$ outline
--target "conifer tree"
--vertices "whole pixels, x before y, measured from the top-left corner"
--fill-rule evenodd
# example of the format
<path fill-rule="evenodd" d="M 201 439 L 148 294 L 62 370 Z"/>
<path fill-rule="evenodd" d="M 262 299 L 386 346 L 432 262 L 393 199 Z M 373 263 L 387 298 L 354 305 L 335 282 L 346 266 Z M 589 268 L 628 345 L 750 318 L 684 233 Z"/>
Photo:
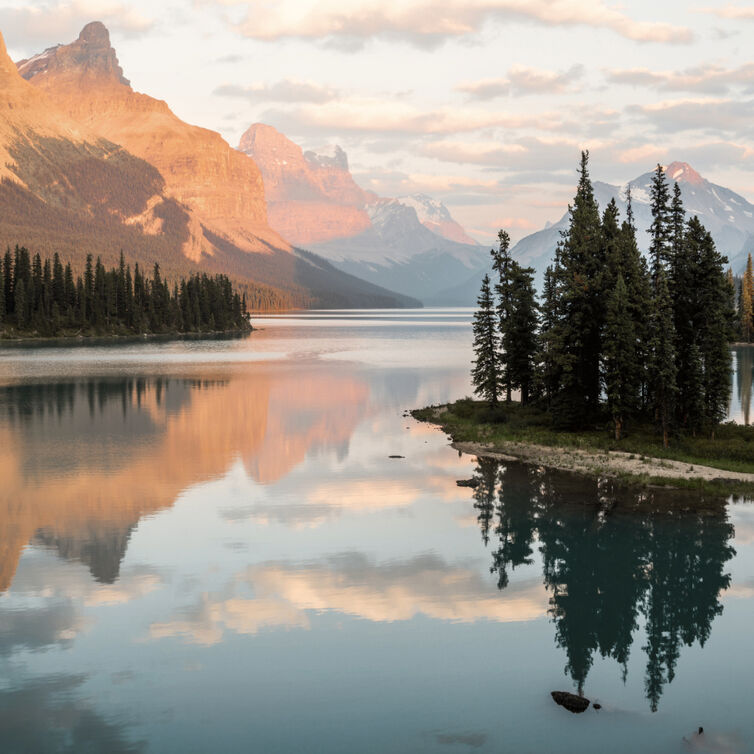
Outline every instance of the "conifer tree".
<path fill-rule="evenodd" d="M 502 336 L 503 358 L 505 365 L 504 373 L 509 384 L 520 390 L 522 406 L 528 404 L 536 381 L 536 362 L 538 347 L 537 331 L 538 327 L 538 307 L 533 282 L 534 269 L 530 268 L 523 268 L 513 260 L 511 267 L 510 296 L 510 309 L 506 329 Z"/>
<path fill-rule="evenodd" d="M 573 206 L 569 208 L 570 220 L 568 230 L 564 233 L 558 269 L 559 308 L 562 315 L 558 320 L 556 359 L 561 381 L 552 406 L 555 423 L 559 426 L 576 428 L 595 418 L 598 409 L 601 384 L 600 366 L 601 336 L 604 319 L 603 273 L 605 257 L 602 245 L 601 221 L 588 169 L 588 151 L 583 151 L 581 157 L 578 186 Z"/>
<path fill-rule="evenodd" d="M 623 275 L 619 273 L 615 287 L 608 301 L 604 339 L 604 375 L 608 409 L 614 423 L 616 441 L 620 440 L 627 421 L 637 409 L 638 387 L 636 357 L 636 335 L 629 307 L 629 298 Z"/>
<path fill-rule="evenodd" d="M 700 313 L 698 331 L 699 345 L 704 371 L 704 422 L 714 438 L 714 429 L 726 416 L 730 396 L 732 356 L 729 346 L 731 314 L 729 289 L 723 266 L 728 261 L 717 252 L 713 238 L 696 217 L 688 222 L 687 245 L 698 248 L 699 268 L 699 301 Z"/>
<path fill-rule="evenodd" d="M 668 448 L 677 391 L 677 375 L 673 310 L 664 270 L 660 267 L 658 271 L 650 321 L 651 342 L 650 365 L 649 369 L 651 393 L 654 399 L 655 413 L 662 433 L 664 446 Z"/>
<path fill-rule="evenodd" d="M 668 205 L 669 199 L 669 193 L 664 169 L 659 163 L 655 170 L 650 191 L 651 203 L 652 222 L 648 232 L 651 237 L 649 252 L 653 289 L 657 287 L 657 280 L 660 269 L 667 271 L 667 264 L 670 251 L 670 213 Z"/>
<path fill-rule="evenodd" d="M 682 200 L 681 190 L 678 183 L 674 181 L 672 199 L 670 204 L 668 220 L 668 247 L 668 278 L 669 288 L 674 301 L 683 294 L 677 286 L 678 264 L 683 255 L 683 251 L 685 232 L 685 211 Z"/>
<path fill-rule="evenodd" d="M 551 407 L 554 396 L 558 393 L 560 381 L 559 373 L 558 346 L 558 319 L 557 274 L 553 266 L 548 266 L 544 274 L 542 304 L 542 314 L 539 344 L 540 350 L 539 359 L 541 366 L 543 388 L 548 407 Z M 558 252 L 557 250 L 555 263 L 557 266 Z"/>
<path fill-rule="evenodd" d="M 489 276 L 485 275 L 477 302 L 479 307 L 473 318 L 474 348 L 475 358 L 472 373 L 472 379 L 475 394 L 479 395 L 491 405 L 497 405 L 501 382 L 501 372 L 499 354 L 499 338 L 496 326 L 495 306 L 490 286 Z"/>
<path fill-rule="evenodd" d="M 512 258 L 510 252 L 510 236 L 505 230 L 501 229 L 498 234 L 498 248 L 490 250 L 493 260 L 493 269 L 498 275 L 498 281 L 495 287 L 498 298 L 497 311 L 499 332 L 503 341 L 507 340 L 505 334 L 508 329 L 508 321 L 510 317 L 511 304 Z M 502 367 L 502 379 L 506 393 L 506 401 L 510 403 L 513 385 L 511 376 L 506 368 L 507 358 Z"/>

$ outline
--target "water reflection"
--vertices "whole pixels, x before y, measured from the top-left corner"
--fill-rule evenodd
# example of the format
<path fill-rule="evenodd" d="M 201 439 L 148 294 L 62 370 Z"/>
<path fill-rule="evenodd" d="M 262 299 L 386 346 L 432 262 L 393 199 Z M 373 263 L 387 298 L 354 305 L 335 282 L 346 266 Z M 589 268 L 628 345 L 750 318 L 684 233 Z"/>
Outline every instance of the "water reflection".
<path fill-rule="evenodd" d="M 305 381 L 295 371 L 259 369 L 234 380 L 209 377 L 185 379 L 83 379 L 65 383 L 12 385 L 0 388 L 0 477 L 3 481 L 0 497 L 0 593 L 10 586 L 23 547 L 30 542 L 51 548 L 63 558 L 86 563 L 97 582 L 114 583 L 133 530 L 141 518 L 172 505 L 180 493 L 189 486 L 222 475 L 239 459 L 250 478 L 261 484 L 272 484 L 285 476 L 311 453 L 332 449 L 343 455 L 356 425 L 366 412 L 369 391 L 365 382 L 347 370 L 325 367 L 307 370 Z"/>
<path fill-rule="evenodd" d="M 561 472 L 512 463 L 500 464 L 495 460 L 479 459 L 475 473 L 477 484 L 474 495 L 483 542 L 493 550 L 490 571 L 497 576 L 498 587 L 504 591 L 509 585 L 509 571 L 532 562 L 533 548 L 537 542 L 542 558 L 544 582 L 549 594 L 549 614 L 555 626 L 555 641 L 567 653 L 566 671 L 581 694 L 596 655 L 616 660 L 626 681 L 629 655 L 641 617 L 645 623 L 646 643 L 642 648 L 646 655 L 645 693 L 651 709 L 656 712 L 665 685 L 673 681 L 681 647 L 706 643 L 715 617 L 723 613 L 719 595 L 731 585 L 725 566 L 735 553 L 729 542 L 734 533 L 722 498 L 693 501 L 670 491 L 632 491 L 605 480 L 592 480 Z"/>
<path fill-rule="evenodd" d="M 41 677 L 14 685 L 8 690 L 0 690 L 0 730 L 2 734 L 2 750 L 8 754 L 48 754 L 52 752 L 71 754 L 88 751 L 107 752 L 111 754 L 137 754 L 145 750 L 145 743 L 130 741 L 124 724 L 107 720 L 85 701 L 74 698 L 75 694 L 87 678 L 82 673 Z"/>

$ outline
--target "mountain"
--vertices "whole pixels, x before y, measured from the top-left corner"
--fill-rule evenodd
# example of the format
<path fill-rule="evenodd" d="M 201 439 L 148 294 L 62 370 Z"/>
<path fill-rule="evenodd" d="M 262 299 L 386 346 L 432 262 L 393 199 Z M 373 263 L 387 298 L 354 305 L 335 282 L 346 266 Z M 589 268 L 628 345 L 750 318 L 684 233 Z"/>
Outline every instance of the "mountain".
<path fill-rule="evenodd" d="M 395 306 L 416 303 L 344 273 L 319 257 L 296 249 L 269 227 L 262 175 L 252 159 L 229 146 L 217 133 L 184 123 L 161 101 L 133 91 L 124 75 L 104 25 L 98 22 L 86 25 L 75 42 L 50 48 L 7 69 L 24 97 L 49 104 L 50 120 L 76 124 L 80 131 L 91 135 L 101 163 L 110 163 L 110 151 L 135 172 L 134 164 L 151 177 L 147 197 L 146 178 L 133 179 L 127 174 L 110 177 L 97 173 L 96 180 L 82 180 L 83 195 L 76 218 L 54 218 L 50 223 L 49 244 L 65 244 L 66 228 L 75 229 L 76 242 L 69 242 L 67 252 L 80 266 L 82 244 L 90 252 L 93 238 L 100 246 L 104 262 L 123 248 L 129 257 L 147 257 L 164 265 L 168 274 L 184 274 L 191 269 L 225 273 L 243 283 L 261 286 L 267 292 L 256 298 L 276 306 Z M 111 243 L 112 235 L 91 236 L 87 227 L 80 227 L 80 218 L 100 212 L 120 216 L 119 243 Z M 39 162 L 39 148 L 24 141 L 22 157 L 14 157 L 17 177 L 36 176 L 40 172 L 29 163 Z M 67 165 L 61 165 L 55 177 L 46 183 L 57 187 L 59 204 L 68 202 L 70 177 Z M 141 253 L 139 243 L 122 230 L 139 224 L 143 235 L 152 235 L 154 243 Z M 110 193 L 125 201 L 131 196 L 128 214 L 108 206 Z M 38 250 L 35 235 L 24 235 L 19 227 L 11 243 L 24 243 Z M 46 121 L 36 115 L 26 123 L 29 130 Z M 50 204 L 37 190 L 37 197 Z M 16 131 L 10 118 L 10 132 Z"/>
<path fill-rule="evenodd" d="M 309 152 L 305 154 L 301 148 L 272 127 L 262 124 L 254 124 L 243 134 L 238 149 L 252 157 L 262 170 L 267 198 L 268 214 L 270 225 L 293 243 L 308 248 L 314 244 L 356 235 L 370 228 L 370 221 L 364 207 L 370 198 L 357 185 L 349 173 L 346 154 L 338 148 L 332 159 Z"/>
<path fill-rule="evenodd" d="M 164 261 L 166 269 L 174 270 L 181 258 L 180 247 L 186 236 L 187 214 L 183 207 L 166 192 L 164 180 L 157 169 L 63 113 L 50 98 L 23 79 L 8 56 L 3 38 L 0 34 L 0 207 L 0 248 L 24 243 L 42 254 L 58 250 L 65 259 L 81 258 L 87 253 L 100 253 L 111 262 L 116 261 L 120 248 L 129 249 L 134 260 L 151 265 L 156 258 Z"/>
<path fill-rule="evenodd" d="M 754 253 L 754 205 L 731 190 L 713 183 L 704 178 L 685 162 L 672 162 L 665 169 L 669 184 L 677 182 L 680 188 L 687 218 L 697 216 L 712 235 L 720 252 L 725 255 L 737 275 L 744 270 L 748 253 Z M 621 186 L 595 181 L 593 185 L 596 199 L 602 212 L 611 199 L 615 200 L 624 219 L 627 207 L 626 194 L 630 184 L 639 247 L 646 255 L 650 241 L 647 231 L 652 221 L 650 202 L 650 193 L 653 171 L 649 171 Z M 568 227 L 569 215 L 567 211 L 557 222 L 520 240 L 512 249 L 512 254 L 517 261 L 536 270 L 535 282 L 539 291 L 545 269 L 551 263 L 561 232 Z M 451 291 L 442 292 L 462 299 L 468 305 L 474 305 L 484 271 L 471 276 Z"/>
<path fill-rule="evenodd" d="M 339 269 L 383 287 L 429 302 L 452 304 L 456 301 L 438 299 L 439 292 L 486 264 L 486 253 L 470 238 L 442 204 L 424 195 L 385 200 L 360 188 L 350 174 L 346 153 L 336 146 L 329 155 L 306 151 L 271 126 L 254 123 L 242 137 L 238 148 L 253 158 L 261 170 L 267 192 L 270 224 L 284 236 L 329 260 Z"/>
<path fill-rule="evenodd" d="M 409 196 L 399 197 L 398 202 L 414 209 L 420 222 L 432 232 L 448 240 L 467 245 L 478 245 L 476 241 L 469 236 L 461 225 L 453 219 L 447 208 L 440 202 L 424 194 L 418 194 Z"/>

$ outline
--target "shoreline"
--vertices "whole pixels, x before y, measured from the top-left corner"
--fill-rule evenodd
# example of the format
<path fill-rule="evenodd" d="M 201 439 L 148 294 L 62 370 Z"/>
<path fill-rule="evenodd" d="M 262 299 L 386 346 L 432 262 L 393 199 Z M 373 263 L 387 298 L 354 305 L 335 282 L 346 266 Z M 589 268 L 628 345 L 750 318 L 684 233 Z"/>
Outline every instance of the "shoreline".
<path fill-rule="evenodd" d="M 572 446 L 544 445 L 518 440 L 496 439 L 494 443 L 458 439 L 458 433 L 444 419 L 449 413 L 447 404 L 431 407 L 431 416 L 426 416 L 427 408 L 411 412 L 415 419 L 435 425 L 451 438 L 450 446 L 461 453 L 503 461 L 515 461 L 595 477 L 611 477 L 629 484 L 720 492 L 754 494 L 754 473 L 732 471 L 694 463 L 615 450 L 586 449 Z"/>
<path fill-rule="evenodd" d="M 234 330 L 180 333 L 181 332 L 165 333 L 118 334 L 92 334 L 88 335 L 40 336 L 0 337 L 0 348 L 7 347 L 42 346 L 67 346 L 102 345 L 120 343 L 135 343 L 149 341 L 164 341 L 199 340 L 207 338 L 226 338 L 230 339 L 246 336 L 259 329 L 251 327 L 247 330 Z"/>

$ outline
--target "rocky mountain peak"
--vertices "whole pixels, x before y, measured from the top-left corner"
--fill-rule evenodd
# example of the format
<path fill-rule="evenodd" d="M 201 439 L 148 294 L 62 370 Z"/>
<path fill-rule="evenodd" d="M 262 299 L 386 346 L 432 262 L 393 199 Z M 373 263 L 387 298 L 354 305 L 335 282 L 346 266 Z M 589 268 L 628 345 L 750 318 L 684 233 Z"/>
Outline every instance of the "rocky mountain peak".
<path fill-rule="evenodd" d="M 110 38 L 108 28 L 101 22 L 95 21 L 87 24 L 81 31 L 77 41 L 94 47 L 98 46 L 101 48 L 110 49 Z"/>
<path fill-rule="evenodd" d="M 674 181 L 679 183 L 683 182 L 695 185 L 702 185 L 705 181 L 688 163 L 682 162 L 674 161 L 665 168 L 666 175 L 670 181 Z"/>
<path fill-rule="evenodd" d="M 100 78 L 109 79 L 126 86 L 130 86 L 130 82 L 125 78 L 116 53 L 111 45 L 109 31 L 102 22 L 91 22 L 84 27 L 76 41 L 68 45 L 61 45 L 50 48 L 39 54 L 18 63 L 18 71 L 27 80 L 44 73 L 52 72 L 71 71 L 77 73 L 84 73 Z"/>
<path fill-rule="evenodd" d="M 347 154 L 339 145 L 336 145 L 329 149 L 318 150 L 318 152 L 310 151 L 305 152 L 304 156 L 308 161 L 314 165 L 349 172 L 349 166 Z"/>
<path fill-rule="evenodd" d="M 261 149 L 275 151 L 279 149 L 288 150 L 292 142 L 280 132 L 270 125 L 259 123 L 254 123 L 244 133 L 241 138 L 239 144 L 239 150 L 248 153 Z"/>
<path fill-rule="evenodd" d="M 6 47 L 2 33 L 0 33 L 0 75 L 4 79 L 10 74 L 14 76 L 16 75 L 16 66 L 8 55 Z"/>

